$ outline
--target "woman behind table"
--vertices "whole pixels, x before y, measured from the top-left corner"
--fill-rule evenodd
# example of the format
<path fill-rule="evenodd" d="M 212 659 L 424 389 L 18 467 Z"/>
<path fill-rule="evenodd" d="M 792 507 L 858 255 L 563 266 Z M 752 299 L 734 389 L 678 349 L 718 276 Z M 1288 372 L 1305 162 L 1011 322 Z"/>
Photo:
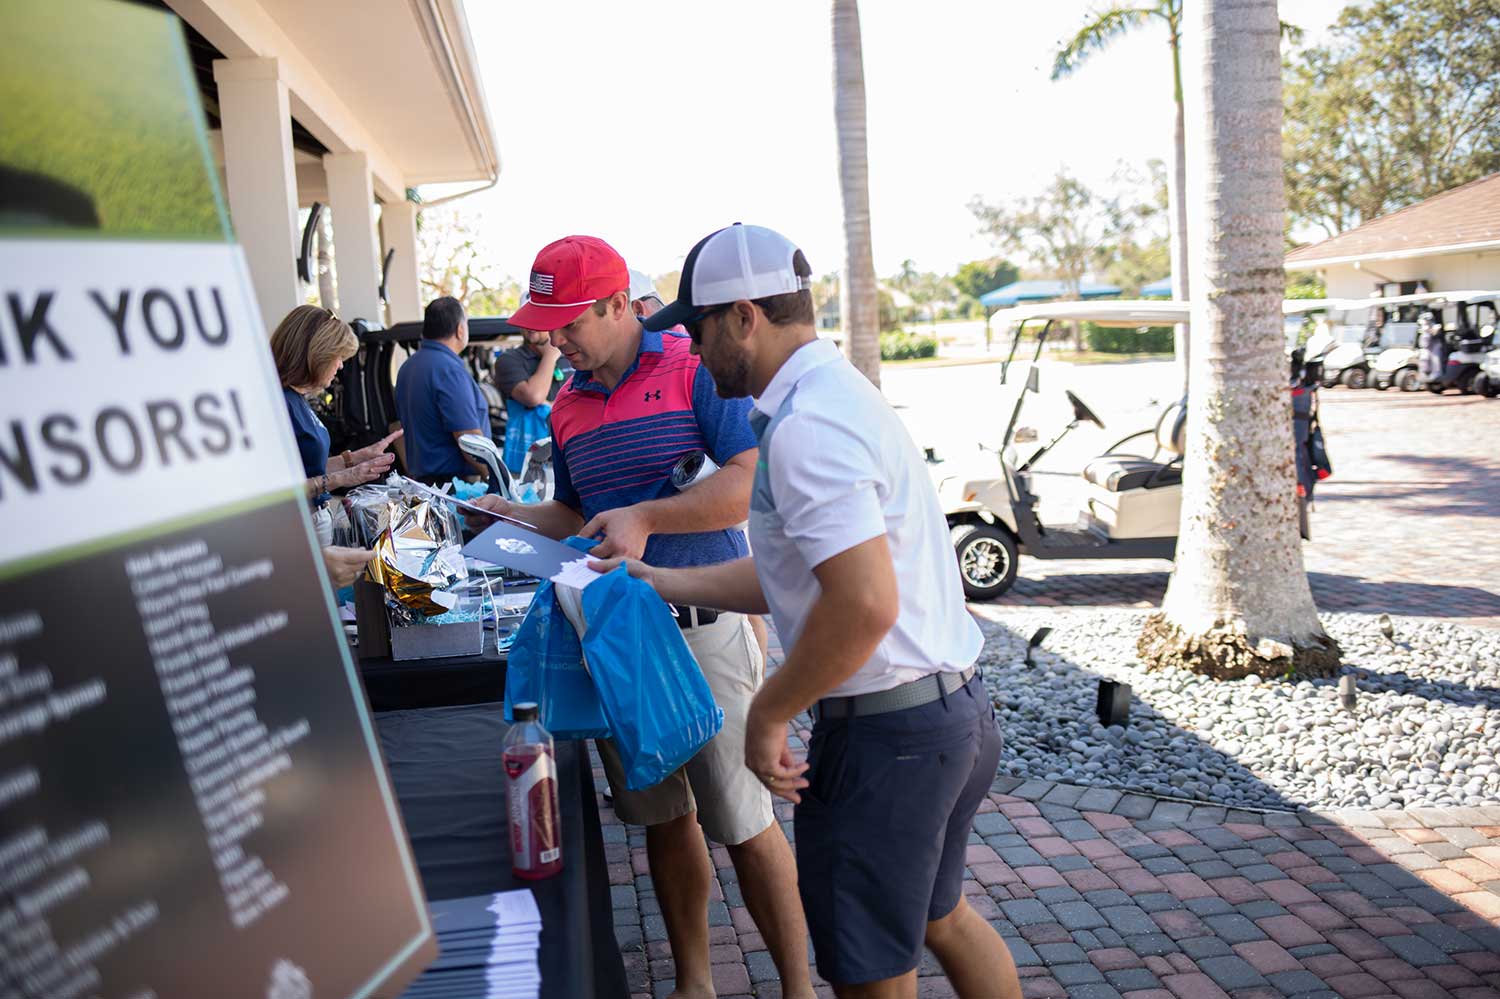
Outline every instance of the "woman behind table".
<path fill-rule="evenodd" d="M 389 445 L 402 434 L 399 430 L 366 448 L 329 457 L 330 433 L 313 412 L 305 396 L 325 391 L 345 362 L 356 353 L 359 344 L 350 326 L 325 308 L 305 304 L 290 311 L 271 336 L 271 347 L 306 478 L 306 492 L 313 510 L 313 521 L 320 545 L 332 545 L 332 519 L 327 507 L 332 489 L 350 488 L 382 477 L 394 464 L 394 455 L 387 453 Z"/>

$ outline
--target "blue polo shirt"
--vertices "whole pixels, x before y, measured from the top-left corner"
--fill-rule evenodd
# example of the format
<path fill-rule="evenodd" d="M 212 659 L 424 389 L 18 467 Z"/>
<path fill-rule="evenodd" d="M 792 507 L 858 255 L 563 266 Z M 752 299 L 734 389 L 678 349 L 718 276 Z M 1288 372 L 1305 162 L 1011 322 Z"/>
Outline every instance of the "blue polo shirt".
<path fill-rule="evenodd" d="M 587 521 L 602 512 L 676 494 L 670 478 L 672 468 L 683 455 L 702 449 L 720 466 L 757 444 L 748 420 L 750 399 L 720 399 L 710 373 L 691 352 L 687 337 L 643 330 L 637 358 L 612 392 L 587 371 L 577 371 L 555 399 L 551 416 L 556 499 L 581 513 Z M 702 533 L 650 535 L 643 557 L 651 565 L 670 567 L 717 564 L 750 554 L 743 532 L 736 528 Z"/>
<path fill-rule="evenodd" d="M 291 388 L 283 387 L 283 394 L 305 476 L 309 479 L 317 478 L 325 474 L 329 452 L 330 440 L 329 431 L 313 412 L 307 400 L 302 394 Z M 331 497 L 325 491 L 311 501 L 314 507 L 323 507 Z"/>
<path fill-rule="evenodd" d="M 405 431 L 404 437 L 408 475 L 419 478 L 465 476 L 475 472 L 466 460 L 453 434 L 464 430 L 477 430 L 489 436 L 488 406 L 480 389 L 464 363 L 453 350 L 438 341 L 424 340 L 417 351 L 400 367 L 394 392 L 398 417 Z"/>

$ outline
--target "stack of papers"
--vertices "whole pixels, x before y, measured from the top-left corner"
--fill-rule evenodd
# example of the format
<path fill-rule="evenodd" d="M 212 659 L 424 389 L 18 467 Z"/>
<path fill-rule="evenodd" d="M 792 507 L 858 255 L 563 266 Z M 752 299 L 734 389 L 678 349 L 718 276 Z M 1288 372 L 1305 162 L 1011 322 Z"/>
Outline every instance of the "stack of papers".
<path fill-rule="evenodd" d="M 402 995 L 406 999 L 539 999 L 541 979 L 538 958 L 542 925 L 539 911 L 530 889 L 434 902 L 430 906 L 430 915 L 440 948 L 440 956 Z"/>

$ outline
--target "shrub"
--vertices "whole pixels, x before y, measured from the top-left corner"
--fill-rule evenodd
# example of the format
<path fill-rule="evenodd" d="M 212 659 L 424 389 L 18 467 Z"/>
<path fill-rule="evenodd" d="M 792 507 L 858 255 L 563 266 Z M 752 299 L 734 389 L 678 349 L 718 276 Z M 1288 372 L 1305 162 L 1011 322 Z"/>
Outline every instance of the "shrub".
<path fill-rule="evenodd" d="M 905 332 L 897 330 L 882 333 L 880 339 L 882 360 L 890 361 L 936 357 L 938 345 L 936 337 Z"/>
<path fill-rule="evenodd" d="M 1102 353 L 1123 354 L 1152 353 L 1171 353 L 1174 348 L 1172 327 L 1152 327 L 1136 329 L 1100 326 L 1086 321 L 1083 325 L 1086 344 L 1090 350 Z"/>

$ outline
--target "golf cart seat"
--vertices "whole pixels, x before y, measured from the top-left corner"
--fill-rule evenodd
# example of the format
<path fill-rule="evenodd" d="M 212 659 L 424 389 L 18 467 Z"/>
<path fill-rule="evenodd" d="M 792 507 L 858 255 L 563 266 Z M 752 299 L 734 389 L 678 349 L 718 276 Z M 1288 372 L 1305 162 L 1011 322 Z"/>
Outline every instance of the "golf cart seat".
<path fill-rule="evenodd" d="M 1178 401 L 1164 410 L 1152 434 L 1156 446 L 1153 456 L 1107 453 L 1089 462 L 1083 473 L 1087 482 L 1112 492 L 1123 492 L 1141 488 L 1150 489 L 1182 484 L 1182 455 L 1185 445 L 1186 406 Z"/>

